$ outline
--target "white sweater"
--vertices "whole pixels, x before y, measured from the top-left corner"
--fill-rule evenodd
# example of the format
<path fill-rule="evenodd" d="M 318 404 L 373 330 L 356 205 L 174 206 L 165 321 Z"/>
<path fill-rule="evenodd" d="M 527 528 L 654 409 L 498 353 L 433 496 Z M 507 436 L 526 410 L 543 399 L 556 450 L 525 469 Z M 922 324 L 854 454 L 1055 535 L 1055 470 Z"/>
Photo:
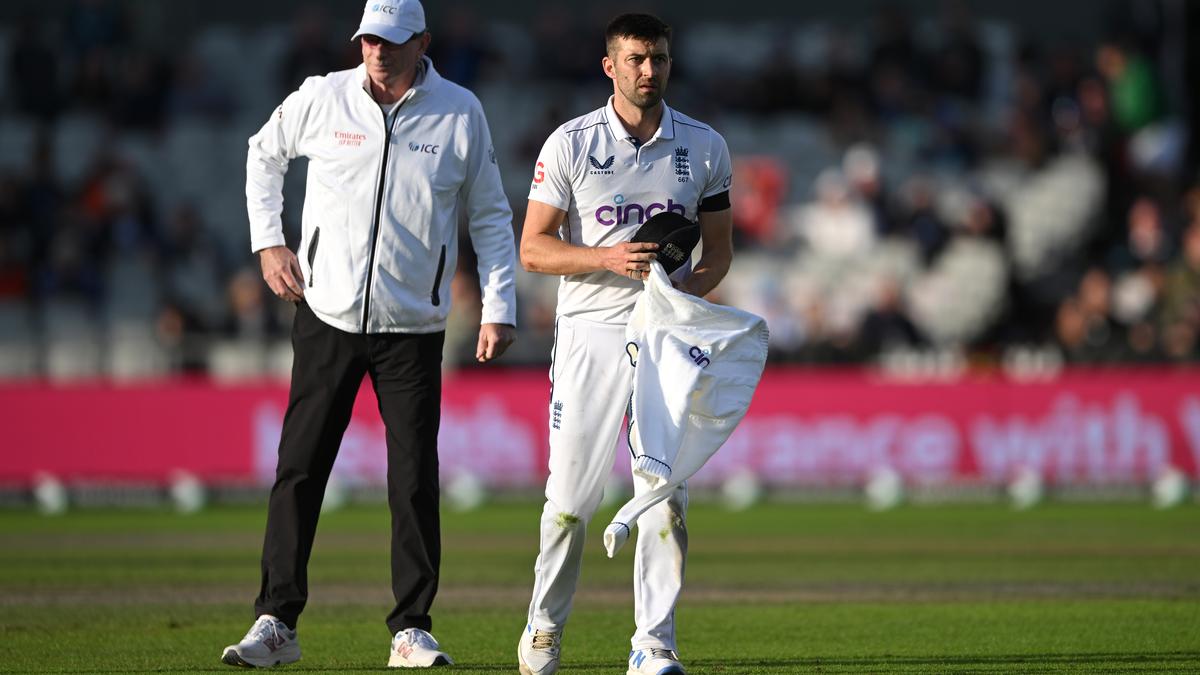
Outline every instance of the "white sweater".
<path fill-rule="evenodd" d="M 768 328 L 762 318 L 739 309 L 718 305 L 674 289 L 661 266 L 653 263 L 645 289 L 636 304 L 626 330 L 627 348 L 635 364 L 629 435 L 635 474 L 648 482 L 651 489 L 630 500 L 618 512 L 605 532 L 605 545 L 611 557 L 628 536 L 630 527 L 641 513 L 669 496 L 672 490 L 696 473 L 720 448 L 746 413 L 767 361 Z"/>

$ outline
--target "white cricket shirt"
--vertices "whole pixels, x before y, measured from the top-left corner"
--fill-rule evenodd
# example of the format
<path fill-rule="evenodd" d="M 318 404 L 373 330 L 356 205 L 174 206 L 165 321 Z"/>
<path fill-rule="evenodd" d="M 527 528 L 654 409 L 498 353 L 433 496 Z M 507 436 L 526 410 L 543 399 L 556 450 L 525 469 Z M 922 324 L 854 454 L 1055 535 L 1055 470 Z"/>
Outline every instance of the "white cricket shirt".
<path fill-rule="evenodd" d="M 563 124 L 549 136 L 536 163 L 529 198 L 565 211 L 567 215 L 559 233 L 564 242 L 590 247 L 610 246 L 629 240 L 645 220 L 662 210 L 674 211 L 695 222 L 701 201 L 729 190 L 732 176 L 730 156 L 724 139 L 708 126 L 663 105 L 661 125 L 651 139 L 639 146 L 617 117 L 611 96 L 606 106 Z M 561 277 L 557 308 L 557 314 L 604 323 L 625 324 L 643 287 L 643 282 L 604 271 Z"/>

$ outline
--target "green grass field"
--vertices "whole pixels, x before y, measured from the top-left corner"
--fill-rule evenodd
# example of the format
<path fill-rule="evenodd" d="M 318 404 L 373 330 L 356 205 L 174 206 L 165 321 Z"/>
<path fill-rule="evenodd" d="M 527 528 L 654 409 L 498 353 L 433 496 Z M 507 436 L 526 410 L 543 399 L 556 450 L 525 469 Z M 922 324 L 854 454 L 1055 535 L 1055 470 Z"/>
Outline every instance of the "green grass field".
<path fill-rule="evenodd" d="M 682 656 L 691 674 L 894 673 L 1200 672 L 1200 507 L 1159 512 L 1142 505 L 1053 505 L 1018 514 L 999 506 L 912 507 L 872 514 L 854 506 L 767 505 L 739 514 L 694 504 L 689 519 L 691 538 L 687 587 L 678 612 Z M 0 512 L 0 672 L 237 671 L 218 662 L 221 647 L 238 640 L 251 621 L 265 508 L 217 508 L 190 518 L 167 512 L 79 512 L 52 519 L 19 512 Z M 539 504 L 502 504 L 469 514 L 445 514 L 442 590 L 434 610 L 434 633 L 459 664 L 444 672 L 515 673 L 515 643 L 523 624 L 531 585 Z M 390 639 L 382 621 L 389 608 L 386 508 L 358 507 L 324 516 L 310 569 L 311 602 L 300 624 L 304 659 L 286 671 L 383 671 Z M 564 642 L 563 673 L 623 673 L 632 623 L 632 546 L 613 560 L 604 558 L 599 536 L 607 517 L 593 520 L 580 590 Z"/>

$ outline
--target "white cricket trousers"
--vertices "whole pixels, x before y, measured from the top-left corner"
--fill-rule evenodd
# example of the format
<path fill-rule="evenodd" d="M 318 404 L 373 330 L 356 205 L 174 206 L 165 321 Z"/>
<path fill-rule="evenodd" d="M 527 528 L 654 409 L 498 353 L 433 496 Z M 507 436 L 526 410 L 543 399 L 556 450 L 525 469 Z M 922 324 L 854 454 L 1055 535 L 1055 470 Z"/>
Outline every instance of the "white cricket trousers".
<path fill-rule="evenodd" d="M 633 370 L 625 350 L 625 326 L 558 317 L 550 374 L 552 384 L 549 439 L 550 452 L 545 504 L 540 525 L 540 551 L 535 564 L 535 583 L 527 621 L 536 629 L 561 632 L 567 620 L 580 572 L 587 524 L 600 504 L 608 477 L 612 472 L 620 429 L 631 392 Z M 633 649 L 659 648 L 676 649 L 674 609 L 682 587 L 687 546 L 686 519 L 687 495 L 685 482 L 669 497 L 638 518 L 634 570 L 635 632 L 630 642 Z M 641 477 L 634 477 L 635 493 L 649 488 Z"/>

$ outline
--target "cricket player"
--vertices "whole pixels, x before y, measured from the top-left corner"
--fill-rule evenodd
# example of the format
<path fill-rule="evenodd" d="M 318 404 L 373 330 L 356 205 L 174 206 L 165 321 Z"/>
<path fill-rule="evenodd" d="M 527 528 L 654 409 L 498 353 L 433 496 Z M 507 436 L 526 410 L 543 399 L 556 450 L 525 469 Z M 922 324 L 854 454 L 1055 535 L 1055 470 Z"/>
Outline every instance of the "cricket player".
<path fill-rule="evenodd" d="M 628 241 L 647 218 L 664 210 L 677 213 L 701 225 L 702 254 L 693 269 L 686 265 L 672 276 L 677 288 L 696 295 L 708 294 L 728 272 L 732 256 L 730 201 L 731 164 L 726 142 L 715 130 L 666 106 L 663 99 L 671 68 L 671 28 L 651 14 L 622 14 L 607 26 L 603 72 L 613 81 L 613 94 L 605 106 L 559 126 L 547 140 L 535 166 L 520 248 L 521 262 L 528 271 L 561 276 L 551 371 L 549 476 L 540 528 L 540 548 L 527 624 L 518 644 L 519 668 L 524 675 L 550 675 L 557 672 L 561 641 L 578 579 L 586 525 L 598 506 L 613 465 L 620 428 L 630 396 L 632 371 L 625 350 L 625 327 L 659 245 Z M 638 520 L 639 537 L 636 544 L 634 582 L 636 628 L 628 663 L 628 674 L 685 673 L 676 651 L 674 610 L 682 585 L 687 544 L 685 484 Z"/>

